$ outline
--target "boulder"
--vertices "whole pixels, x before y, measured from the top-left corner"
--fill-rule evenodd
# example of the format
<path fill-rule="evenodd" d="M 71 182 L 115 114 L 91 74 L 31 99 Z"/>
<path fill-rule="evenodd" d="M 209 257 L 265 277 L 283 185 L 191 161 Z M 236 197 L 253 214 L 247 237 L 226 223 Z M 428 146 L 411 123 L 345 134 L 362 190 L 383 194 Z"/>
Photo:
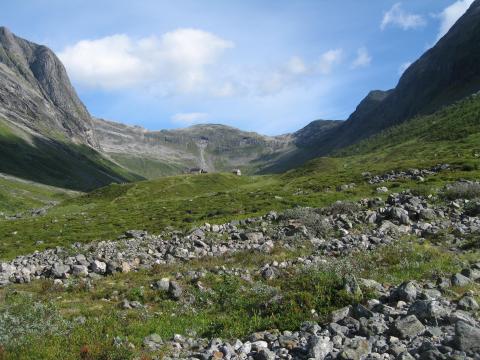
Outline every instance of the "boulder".
<path fill-rule="evenodd" d="M 412 338 L 417 336 L 421 334 L 425 331 L 425 326 L 419 321 L 415 315 L 409 315 L 402 318 L 397 319 L 394 324 L 394 328 L 395 332 L 401 339 Z"/>
<path fill-rule="evenodd" d="M 155 351 L 159 349 L 162 346 L 163 342 L 161 338 L 158 334 L 154 333 L 144 338 L 143 342 L 143 346 L 147 349 L 151 351 Z"/>
<path fill-rule="evenodd" d="M 451 279 L 451 282 L 453 286 L 457 286 L 461 287 L 469 285 L 471 282 L 471 280 L 467 277 L 459 273 L 457 273 L 453 275 Z"/>
<path fill-rule="evenodd" d="M 308 357 L 313 359 L 320 360 L 325 359 L 328 354 L 333 351 L 333 343 L 331 342 L 329 337 L 312 335 L 308 342 Z"/>
<path fill-rule="evenodd" d="M 62 263 L 57 263 L 52 267 L 51 272 L 52 276 L 57 279 L 62 279 L 68 277 L 68 273 L 70 272 L 70 266 Z"/>
<path fill-rule="evenodd" d="M 462 321 L 458 321 L 455 326 L 455 336 L 453 342 L 456 349 L 466 352 L 480 354 L 480 329 L 476 327 L 470 325 Z"/>
<path fill-rule="evenodd" d="M 97 274 L 101 274 L 102 275 L 106 273 L 107 266 L 106 263 L 103 262 L 98 260 L 94 260 L 90 265 L 90 267 L 93 272 Z"/>

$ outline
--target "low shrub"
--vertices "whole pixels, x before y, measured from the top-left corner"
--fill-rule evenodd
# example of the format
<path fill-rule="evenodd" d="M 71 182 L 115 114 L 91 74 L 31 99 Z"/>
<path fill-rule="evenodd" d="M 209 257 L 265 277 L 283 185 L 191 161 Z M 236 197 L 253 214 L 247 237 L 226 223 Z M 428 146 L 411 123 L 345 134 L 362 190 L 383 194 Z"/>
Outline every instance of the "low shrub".
<path fill-rule="evenodd" d="M 450 200 L 463 199 L 469 199 L 480 198 L 480 183 L 476 182 L 457 182 L 451 185 L 450 185 L 445 188 L 444 193 L 444 197 Z"/>
<path fill-rule="evenodd" d="M 7 294 L 4 304 L 0 309 L 0 342 L 6 349 L 20 346 L 30 338 L 35 337 L 39 338 L 51 335 L 59 335 L 66 334 L 69 328 L 69 322 L 63 318 L 52 303 L 46 302 L 34 302 L 30 296 L 11 292 Z"/>

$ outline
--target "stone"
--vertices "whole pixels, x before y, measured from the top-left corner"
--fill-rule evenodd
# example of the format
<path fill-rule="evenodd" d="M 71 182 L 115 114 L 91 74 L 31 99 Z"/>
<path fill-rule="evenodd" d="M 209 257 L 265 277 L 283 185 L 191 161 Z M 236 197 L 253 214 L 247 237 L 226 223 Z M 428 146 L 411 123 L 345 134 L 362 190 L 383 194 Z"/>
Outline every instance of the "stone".
<path fill-rule="evenodd" d="M 434 300 L 416 300 L 410 307 L 407 314 L 410 315 L 415 315 L 418 319 L 423 320 L 438 320 L 446 318 L 448 316 L 448 312 L 438 301 Z"/>
<path fill-rule="evenodd" d="M 271 351 L 266 348 L 262 348 L 264 349 L 260 349 L 256 354 L 255 352 L 254 356 L 253 356 L 255 360 L 275 360 L 276 357 L 274 352 Z"/>
<path fill-rule="evenodd" d="M 127 239 L 139 238 L 143 238 L 147 236 L 148 235 L 147 231 L 139 230 L 127 230 L 124 234 Z"/>
<path fill-rule="evenodd" d="M 264 269 L 261 274 L 264 279 L 266 280 L 270 280 L 274 278 L 275 277 L 275 273 L 273 269 L 270 267 L 268 267 Z"/>
<path fill-rule="evenodd" d="M 88 267 L 84 265 L 73 265 L 72 268 L 72 274 L 75 276 L 87 276 L 88 274 Z"/>
<path fill-rule="evenodd" d="M 346 292 L 351 295 L 355 297 L 361 297 L 362 295 L 362 291 L 359 285 L 355 276 L 345 276 L 343 280 L 343 287 Z"/>
<path fill-rule="evenodd" d="M 391 296 L 391 300 L 394 301 L 399 301 L 412 302 L 416 299 L 417 295 L 417 289 L 415 283 L 410 281 L 411 282 L 406 282 L 402 283 L 399 287 L 394 290 Z"/>
<path fill-rule="evenodd" d="M 151 286 L 154 289 L 167 292 L 169 290 L 170 284 L 170 280 L 167 278 L 161 278 L 163 279 L 154 282 Z"/>
<path fill-rule="evenodd" d="M 151 351 L 155 351 L 159 349 L 162 346 L 163 342 L 161 338 L 158 334 L 154 333 L 144 338 L 143 342 L 143 346 L 147 349 Z"/>
<path fill-rule="evenodd" d="M 459 308 L 463 310 L 470 310 L 475 311 L 479 309 L 479 306 L 475 299 L 474 300 L 473 296 L 467 295 L 465 296 L 463 296 L 458 303 Z"/>
<path fill-rule="evenodd" d="M 406 351 L 405 351 L 398 355 L 399 356 L 395 359 L 398 360 L 415 360 L 415 358 Z"/>
<path fill-rule="evenodd" d="M 425 326 L 419 321 L 415 315 L 409 315 L 402 318 L 397 319 L 394 324 L 394 328 L 396 333 L 401 339 L 412 338 L 417 336 L 421 334 L 425 331 Z"/>
<path fill-rule="evenodd" d="M 357 304 L 352 307 L 352 313 L 354 318 L 358 320 L 361 318 L 370 318 L 373 316 L 373 312 L 368 309 L 364 306 L 360 304 Z"/>
<path fill-rule="evenodd" d="M 467 268 L 468 269 L 463 269 L 461 272 L 461 274 L 469 278 L 470 280 L 475 281 L 479 279 L 480 279 L 480 270 Z"/>
<path fill-rule="evenodd" d="M 346 343 L 343 350 L 339 354 L 338 358 L 344 360 L 360 360 L 364 359 L 366 355 L 370 353 L 371 349 L 370 344 L 367 339 L 357 337 Z"/>
<path fill-rule="evenodd" d="M 122 262 L 120 266 L 120 269 L 122 273 L 127 273 L 131 271 L 131 267 L 129 263 L 127 262 Z"/>
<path fill-rule="evenodd" d="M 455 336 L 453 342 L 455 348 L 461 351 L 476 353 L 480 353 L 480 329 L 472 326 L 462 321 L 458 321 L 455 326 Z"/>
<path fill-rule="evenodd" d="M 105 274 L 107 266 L 106 263 L 98 260 L 94 260 L 90 265 L 90 267 L 94 273 L 99 274 Z"/>
<path fill-rule="evenodd" d="M 330 314 L 330 320 L 335 323 L 343 319 L 348 316 L 349 316 L 351 309 L 350 305 L 346 307 L 344 307 L 337 310 L 332 311 Z"/>
<path fill-rule="evenodd" d="M 333 343 L 331 342 L 329 337 L 312 335 L 308 342 L 308 357 L 318 360 L 323 360 L 329 353 L 333 351 Z"/>
<path fill-rule="evenodd" d="M 455 274 L 454 274 L 451 279 L 451 282 L 453 286 L 457 286 L 461 287 L 469 285 L 471 282 L 471 280 L 467 277 L 459 273 Z"/>
<path fill-rule="evenodd" d="M 60 263 L 58 263 L 53 266 L 51 271 L 54 278 L 60 279 L 68 277 L 68 274 L 70 270 L 70 266 Z"/>
<path fill-rule="evenodd" d="M 436 216 L 435 211 L 432 209 L 421 209 L 419 213 L 419 218 L 423 220 L 433 220 Z"/>
<path fill-rule="evenodd" d="M 168 291 L 169 296 L 174 300 L 178 300 L 177 301 L 181 299 L 183 293 L 183 289 L 182 288 L 178 283 L 174 281 L 170 281 Z"/>
<path fill-rule="evenodd" d="M 376 335 L 383 334 L 388 330 L 388 326 L 383 318 L 384 317 L 373 317 L 369 319 L 363 318 L 361 318 L 360 321 L 361 326 L 360 331 L 361 334 L 368 337 Z"/>

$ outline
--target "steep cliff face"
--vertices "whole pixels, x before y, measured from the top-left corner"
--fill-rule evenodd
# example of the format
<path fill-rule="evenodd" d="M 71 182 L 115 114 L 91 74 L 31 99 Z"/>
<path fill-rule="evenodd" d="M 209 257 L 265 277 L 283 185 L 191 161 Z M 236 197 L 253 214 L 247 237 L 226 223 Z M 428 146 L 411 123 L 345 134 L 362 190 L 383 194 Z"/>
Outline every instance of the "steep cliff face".
<path fill-rule="evenodd" d="M 115 182 L 121 182 L 142 178 L 128 172 L 99 152 L 100 146 L 95 135 L 92 118 L 78 97 L 70 82 L 63 65 L 53 52 L 44 46 L 38 45 L 18 37 L 2 26 L 0 30 L 0 172 L 41 183 L 79 190 L 88 190 Z"/>
<path fill-rule="evenodd" d="M 394 89 L 383 93 L 381 100 L 367 110 L 359 108 L 354 112 L 339 130 L 343 133 L 340 145 L 351 143 L 369 136 L 393 125 L 398 124 L 417 115 L 429 114 L 444 106 L 448 105 L 480 90 L 480 0 L 476 0 L 467 11 L 438 43 L 424 54 L 405 71 Z"/>
<path fill-rule="evenodd" d="M 437 44 L 426 52 L 405 71 L 395 88 L 387 91 L 371 91 L 360 103 L 346 121 L 325 131 L 321 131 L 313 138 L 302 149 L 298 149 L 287 156 L 281 157 L 278 162 L 266 171 L 285 171 L 313 158 L 330 154 L 340 149 L 356 143 L 388 128 L 399 124 L 416 116 L 430 114 L 441 108 L 472 94 L 480 91 L 480 0 L 475 0 L 469 9 Z"/>
<path fill-rule="evenodd" d="M 64 139 L 80 144 L 84 144 L 99 149 L 90 115 L 85 107 L 78 97 L 70 82 L 64 67 L 60 61 L 52 51 L 44 46 L 35 44 L 14 35 L 6 27 L 0 27 L 0 113 L 5 119 L 42 136 L 49 138 Z"/>

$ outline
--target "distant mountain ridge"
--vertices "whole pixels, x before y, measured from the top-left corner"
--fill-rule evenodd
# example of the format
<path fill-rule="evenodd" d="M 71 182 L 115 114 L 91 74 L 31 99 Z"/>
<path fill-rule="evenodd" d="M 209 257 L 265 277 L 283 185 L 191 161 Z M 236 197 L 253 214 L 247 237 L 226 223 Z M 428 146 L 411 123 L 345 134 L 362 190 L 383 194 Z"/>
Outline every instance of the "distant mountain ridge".
<path fill-rule="evenodd" d="M 101 119 L 94 119 L 95 130 L 103 151 L 125 167 L 146 177 L 153 177 L 178 173 L 190 168 L 201 168 L 207 171 L 230 171 L 235 168 L 240 168 L 252 172 L 264 166 L 281 153 L 288 151 L 294 147 L 294 137 L 290 135 L 271 137 L 244 131 L 229 126 L 216 124 L 196 125 L 181 129 L 150 131 L 137 126 L 130 126 Z"/>
<path fill-rule="evenodd" d="M 424 54 L 405 71 L 395 88 L 387 91 L 373 90 L 364 98 L 346 121 L 318 120 L 291 134 L 270 137 L 221 125 L 197 125 L 184 129 L 151 131 L 110 121 L 92 118 L 74 90 L 60 61 L 50 49 L 15 36 L 7 28 L 0 28 L 0 172 L 56 186 L 63 186 L 79 190 L 87 190 L 114 182 L 121 182 L 181 173 L 190 168 L 200 168 L 210 171 L 230 171 L 234 168 L 240 168 L 247 173 L 262 173 L 283 172 L 298 166 L 316 157 L 330 155 L 414 117 L 432 113 L 441 108 L 480 91 L 480 0 L 475 0 L 468 10 L 439 42 Z"/>

